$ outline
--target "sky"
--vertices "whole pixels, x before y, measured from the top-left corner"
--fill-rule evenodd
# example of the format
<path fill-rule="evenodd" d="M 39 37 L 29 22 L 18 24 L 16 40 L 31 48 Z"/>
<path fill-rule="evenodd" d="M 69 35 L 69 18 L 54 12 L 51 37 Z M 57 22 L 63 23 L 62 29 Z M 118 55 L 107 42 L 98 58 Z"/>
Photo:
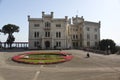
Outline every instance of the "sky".
<path fill-rule="evenodd" d="M 67 15 L 70 19 L 71 18 L 77 15 L 81 17 L 82 15 L 86 21 L 90 21 L 97 22 L 101 21 L 101 29 L 100 27 L 101 35 L 101 40 L 104 39 L 112 39 L 118 45 L 120 45 L 120 0 L 0 0 L 0 28 L 1 30 L 3 26 L 7 24 L 14 24 L 20 27 L 20 31 L 17 33 L 12 34 L 14 35 L 16 39 L 15 41 L 24 42 L 28 41 L 28 20 L 27 16 L 29 15 L 34 18 L 41 18 L 42 16 L 41 12 L 43 11 L 48 14 L 51 12 L 54 12 L 54 17 L 57 18 L 63 18 Z M 2 33 L 0 33 L 0 41 L 4 42 L 7 38 L 7 35 L 5 35 Z"/>

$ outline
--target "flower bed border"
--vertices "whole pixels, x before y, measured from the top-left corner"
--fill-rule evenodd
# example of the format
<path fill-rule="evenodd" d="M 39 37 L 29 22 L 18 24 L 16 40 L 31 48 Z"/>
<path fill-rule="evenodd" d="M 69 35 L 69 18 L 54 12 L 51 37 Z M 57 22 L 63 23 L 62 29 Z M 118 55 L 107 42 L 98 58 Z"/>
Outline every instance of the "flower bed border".
<path fill-rule="evenodd" d="M 12 60 L 19 63 L 32 64 L 42 64 L 40 65 L 53 64 L 62 63 L 68 61 L 69 61 L 74 57 L 72 55 L 65 52 L 48 52 L 44 53 L 40 52 L 27 52 L 29 53 L 20 54 L 12 57 Z M 39 63 L 32 62 L 20 61 L 19 59 L 23 57 L 25 55 L 29 55 L 30 54 L 60 54 L 64 55 L 64 60 L 59 61 L 57 62 L 53 62 L 43 63 L 37 62 Z"/>

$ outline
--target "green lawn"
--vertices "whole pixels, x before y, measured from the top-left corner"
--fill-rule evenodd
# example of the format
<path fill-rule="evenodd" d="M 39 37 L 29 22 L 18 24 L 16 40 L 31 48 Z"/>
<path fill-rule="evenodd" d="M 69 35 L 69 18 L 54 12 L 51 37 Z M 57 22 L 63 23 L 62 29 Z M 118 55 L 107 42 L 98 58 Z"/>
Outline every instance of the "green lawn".
<path fill-rule="evenodd" d="M 29 58 L 36 59 L 56 59 L 63 58 L 63 55 L 53 54 L 29 54 L 29 56 L 28 54 Z"/>

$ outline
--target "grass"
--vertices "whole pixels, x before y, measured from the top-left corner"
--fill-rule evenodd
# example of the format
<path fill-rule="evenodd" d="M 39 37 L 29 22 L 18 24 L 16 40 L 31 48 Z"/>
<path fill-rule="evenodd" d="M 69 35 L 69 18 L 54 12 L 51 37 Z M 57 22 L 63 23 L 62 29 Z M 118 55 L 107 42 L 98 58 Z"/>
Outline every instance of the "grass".
<path fill-rule="evenodd" d="M 31 60 L 31 58 L 34 59 L 56 59 L 63 58 L 63 56 L 62 55 L 54 54 L 30 54 L 28 55 Z"/>
<path fill-rule="evenodd" d="M 25 59 L 19 59 L 19 61 L 21 61 L 31 63 L 52 63 L 64 61 L 64 59 L 57 59 L 45 60 L 37 60 Z"/>

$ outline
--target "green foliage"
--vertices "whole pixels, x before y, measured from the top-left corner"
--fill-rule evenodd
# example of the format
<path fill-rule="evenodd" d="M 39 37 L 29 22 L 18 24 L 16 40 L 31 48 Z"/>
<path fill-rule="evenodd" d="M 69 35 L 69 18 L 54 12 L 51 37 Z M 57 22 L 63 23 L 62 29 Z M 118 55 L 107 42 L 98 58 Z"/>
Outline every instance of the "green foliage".
<path fill-rule="evenodd" d="M 17 26 L 13 24 L 6 24 L 8 25 L 4 25 L 2 28 L 1 32 L 5 34 L 8 34 L 8 38 L 7 38 L 6 42 L 11 49 L 12 42 L 13 43 L 15 41 L 15 37 L 13 35 L 14 32 L 19 32 L 19 26 Z"/>
<path fill-rule="evenodd" d="M 99 44 L 100 50 L 106 51 L 110 50 L 112 54 L 113 53 L 114 53 L 116 49 L 116 45 L 114 41 L 110 39 L 104 39 L 102 40 L 101 40 Z"/>
<path fill-rule="evenodd" d="M 115 51 L 117 54 L 120 54 L 120 46 L 116 46 Z"/>
<path fill-rule="evenodd" d="M 2 28 L 2 32 L 5 34 L 13 34 L 15 32 L 19 32 L 19 26 L 17 26 L 13 24 L 6 24 L 8 25 L 4 25 Z"/>
<path fill-rule="evenodd" d="M 9 35 L 7 40 L 6 43 L 9 44 L 7 45 L 11 47 L 12 43 L 16 40 L 15 39 L 13 35 Z"/>

